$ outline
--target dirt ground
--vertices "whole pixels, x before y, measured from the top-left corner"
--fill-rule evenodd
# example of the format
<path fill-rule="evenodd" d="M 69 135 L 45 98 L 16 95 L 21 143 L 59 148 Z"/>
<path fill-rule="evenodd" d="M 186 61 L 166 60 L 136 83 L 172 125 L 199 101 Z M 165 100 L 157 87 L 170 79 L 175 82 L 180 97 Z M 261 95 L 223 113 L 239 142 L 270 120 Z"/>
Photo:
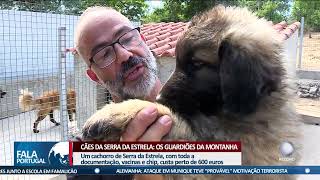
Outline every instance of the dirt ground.
<path fill-rule="evenodd" d="M 307 70 L 319 70 L 320 72 L 320 32 L 314 32 L 310 34 L 312 34 L 312 38 L 309 38 L 308 33 L 305 33 L 303 41 L 303 45 L 302 62 L 302 69 Z"/>
<path fill-rule="evenodd" d="M 299 112 L 301 114 L 310 116 L 319 117 L 320 119 L 320 100 L 318 99 L 300 98 L 296 98 L 294 102 L 297 112 Z M 320 124 L 320 121 L 319 122 Z"/>

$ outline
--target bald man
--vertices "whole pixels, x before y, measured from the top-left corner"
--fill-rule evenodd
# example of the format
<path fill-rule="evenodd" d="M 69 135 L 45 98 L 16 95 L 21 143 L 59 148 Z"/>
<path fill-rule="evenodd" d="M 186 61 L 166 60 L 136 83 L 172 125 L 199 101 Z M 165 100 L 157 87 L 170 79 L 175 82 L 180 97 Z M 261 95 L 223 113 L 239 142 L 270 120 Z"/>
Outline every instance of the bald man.
<path fill-rule="evenodd" d="M 145 42 L 138 27 L 134 27 L 128 19 L 120 13 L 111 8 L 105 7 L 90 7 L 82 14 L 77 26 L 75 36 L 75 41 L 76 49 L 81 59 L 86 63 L 88 68 L 86 72 L 91 79 L 106 88 L 111 93 L 113 101 L 117 103 L 132 98 L 138 98 L 154 102 L 162 86 L 157 74 L 156 60 Z M 157 119 L 158 111 L 153 105 L 140 111 L 134 119 L 130 123 L 122 136 L 122 141 L 160 141 L 169 131 L 173 122 L 169 116 L 163 116 Z M 117 177 L 104 176 L 100 176 L 99 179 L 114 179 Z M 139 179 L 144 178 L 148 179 L 151 177 L 145 176 L 139 176 Z M 85 179 L 90 177 L 80 176 L 76 178 Z"/>

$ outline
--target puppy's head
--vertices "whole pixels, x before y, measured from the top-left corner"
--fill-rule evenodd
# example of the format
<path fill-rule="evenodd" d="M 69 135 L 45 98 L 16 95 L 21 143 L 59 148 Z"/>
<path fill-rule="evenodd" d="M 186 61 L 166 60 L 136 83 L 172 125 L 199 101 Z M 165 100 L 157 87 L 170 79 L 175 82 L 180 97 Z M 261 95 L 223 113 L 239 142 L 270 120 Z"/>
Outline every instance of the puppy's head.
<path fill-rule="evenodd" d="M 0 98 L 4 98 L 4 95 L 8 94 L 4 91 L 0 89 Z"/>
<path fill-rule="evenodd" d="M 176 69 L 161 91 L 158 101 L 170 107 L 179 113 L 191 115 L 199 111 L 205 114 L 226 113 L 241 115 L 245 115 L 254 112 L 261 99 L 280 89 L 284 70 L 281 64 L 281 41 L 279 35 L 266 20 L 258 18 L 246 9 L 240 8 L 218 6 L 199 16 L 194 17 L 187 31 L 179 38 L 176 48 Z"/>

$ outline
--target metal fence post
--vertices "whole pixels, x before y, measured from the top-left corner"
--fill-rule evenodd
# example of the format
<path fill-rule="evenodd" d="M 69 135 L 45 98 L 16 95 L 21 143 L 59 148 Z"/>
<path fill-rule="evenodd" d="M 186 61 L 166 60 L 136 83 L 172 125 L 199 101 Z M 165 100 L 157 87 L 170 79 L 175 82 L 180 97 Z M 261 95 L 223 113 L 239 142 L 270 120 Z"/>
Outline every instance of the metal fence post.
<path fill-rule="evenodd" d="M 62 127 L 61 140 L 66 141 L 67 141 L 68 137 L 68 126 L 67 97 L 66 75 L 66 27 L 59 27 L 58 30 L 58 41 L 59 65 L 59 69 L 60 93 L 60 121 L 62 125 Z"/>
<path fill-rule="evenodd" d="M 298 69 L 301 69 L 302 58 L 303 42 L 304 32 L 303 34 L 304 28 L 304 17 L 302 17 L 301 20 L 300 36 L 299 49 L 299 58 L 298 65 Z"/>

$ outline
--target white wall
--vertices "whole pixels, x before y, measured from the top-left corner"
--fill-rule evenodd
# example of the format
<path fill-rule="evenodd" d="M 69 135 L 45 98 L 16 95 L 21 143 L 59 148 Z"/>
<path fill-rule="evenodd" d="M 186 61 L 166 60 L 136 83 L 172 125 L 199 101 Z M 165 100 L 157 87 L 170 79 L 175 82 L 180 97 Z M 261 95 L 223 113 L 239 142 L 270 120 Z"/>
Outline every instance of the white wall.
<path fill-rule="evenodd" d="M 287 70 L 288 75 L 293 78 L 297 77 L 296 76 L 296 69 L 298 57 L 297 58 L 298 46 L 298 31 L 296 31 L 296 32 L 292 34 L 292 36 L 284 42 L 284 64 Z"/>
<path fill-rule="evenodd" d="M 17 76 L 36 75 L 46 75 L 58 72 L 58 28 L 62 26 L 67 28 L 66 47 L 73 47 L 73 33 L 75 24 L 78 20 L 78 16 L 42 13 L 8 10 L 0 10 L 0 79 L 5 78 L 9 78 Z M 73 58 L 69 55 L 67 58 L 67 62 L 71 62 L 67 67 L 70 71 L 73 67 Z"/>

